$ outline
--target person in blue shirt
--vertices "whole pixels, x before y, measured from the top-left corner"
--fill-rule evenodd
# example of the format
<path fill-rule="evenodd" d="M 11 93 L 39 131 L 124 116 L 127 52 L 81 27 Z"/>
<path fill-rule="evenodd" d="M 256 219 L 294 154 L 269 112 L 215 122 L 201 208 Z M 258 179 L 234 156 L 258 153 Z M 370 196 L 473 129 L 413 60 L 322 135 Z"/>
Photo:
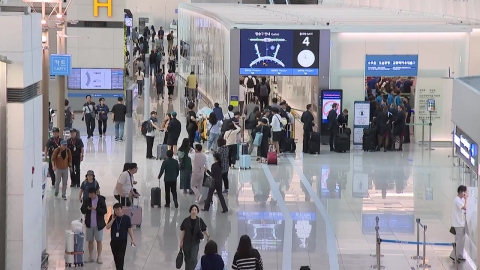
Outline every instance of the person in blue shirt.
<path fill-rule="evenodd" d="M 397 90 L 395 93 L 395 106 L 402 106 L 403 104 L 402 99 L 400 95 L 400 90 Z"/>
<path fill-rule="evenodd" d="M 218 253 L 218 248 L 216 242 L 209 240 L 205 246 L 204 254 L 206 254 L 201 257 L 201 269 L 216 270 L 222 270 L 226 267 L 222 258 Z"/>
<path fill-rule="evenodd" d="M 99 136 L 102 137 L 106 133 L 109 108 L 105 103 L 105 99 L 103 97 L 99 99 L 100 104 L 96 105 L 97 116 L 98 120 L 98 126 Z"/>
<path fill-rule="evenodd" d="M 392 93 L 394 91 L 390 90 L 388 93 L 387 98 L 387 104 L 389 108 L 392 105 L 390 104 L 394 104 L 394 97 Z"/>
<path fill-rule="evenodd" d="M 378 81 L 379 80 L 375 77 L 373 77 L 369 80 L 368 80 L 367 84 L 368 90 L 372 90 L 372 92 L 373 94 L 376 89 L 376 85 Z"/>

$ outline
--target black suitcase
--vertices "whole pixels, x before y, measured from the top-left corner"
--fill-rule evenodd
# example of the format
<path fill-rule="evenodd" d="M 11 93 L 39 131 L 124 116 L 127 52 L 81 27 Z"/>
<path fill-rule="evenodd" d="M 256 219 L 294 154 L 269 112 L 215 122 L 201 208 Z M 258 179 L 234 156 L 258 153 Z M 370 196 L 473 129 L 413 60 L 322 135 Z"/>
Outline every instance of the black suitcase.
<path fill-rule="evenodd" d="M 150 200 L 151 206 L 152 208 L 156 206 L 161 207 L 161 189 L 158 187 L 155 187 L 151 188 L 151 202 Z"/>
<path fill-rule="evenodd" d="M 337 134 L 336 135 L 334 139 L 334 145 L 335 151 L 340 153 L 342 152 L 346 152 L 350 150 L 350 138 L 349 134 L 345 133 L 345 129 L 343 128 L 339 128 L 339 133 Z"/>
<path fill-rule="evenodd" d="M 320 144 L 321 138 L 321 134 L 318 132 L 312 132 L 310 135 L 310 142 L 319 142 Z"/>
<path fill-rule="evenodd" d="M 376 134 L 366 135 L 364 133 L 362 143 L 362 147 L 363 151 L 375 151 L 376 145 Z"/>
<path fill-rule="evenodd" d="M 293 153 L 295 153 L 296 149 L 296 144 L 294 140 L 295 139 L 289 138 L 285 138 L 284 145 L 284 152 Z"/>
<path fill-rule="evenodd" d="M 318 141 L 310 141 L 309 144 L 308 149 L 308 153 L 311 154 L 318 154 L 316 153 L 320 154 L 320 142 Z"/>

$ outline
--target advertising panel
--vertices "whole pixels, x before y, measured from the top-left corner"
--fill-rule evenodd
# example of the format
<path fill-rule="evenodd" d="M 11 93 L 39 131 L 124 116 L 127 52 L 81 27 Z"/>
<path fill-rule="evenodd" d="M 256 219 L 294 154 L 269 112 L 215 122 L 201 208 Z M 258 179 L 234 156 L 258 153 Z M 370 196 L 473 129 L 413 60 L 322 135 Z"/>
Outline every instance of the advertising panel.
<path fill-rule="evenodd" d="M 323 105 L 322 106 L 322 123 L 328 123 L 328 114 L 331 110 L 334 103 L 338 104 L 337 113 L 338 116 L 341 112 L 342 102 L 342 90 L 322 90 L 321 93 L 321 102 L 318 103 Z"/>
<path fill-rule="evenodd" d="M 122 90 L 124 87 L 124 69 L 113 69 L 91 68 L 73 68 L 71 72 L 70 76 L 68 76 L 67 85 L 68 89 L 75 90 Z"/>
<path fill-rule="evenodd" d="M 367 101 L 354 101 L 354 120 L 353 141 L 353 145 L 354 149 L 362 149 L 363 139 L 363 129 L 369 127 L 370 121 L 370 103 Z"/>
<path fill-rule="evenodd" d="M 240 32 L 240 75 L 265 75 L 288 76 L 318 76 L 319 64 L 319 30 L 260 30 L 242 29 Z"/>
<path fill-rule="evenodd" d="M 409 214 L 402 211 L 397 212 L 391 211 L 392 212 L 378 213 L 362 213 L 362 232 L 365 234 L 375 234 L 376 218 L 378 215 L 379 219 L 379 232 L 384 234 L 397 233 L 413 234 L 415 231 L 415 218 L 413 213 Z"/>
<path fill-rule="evenodd" d="M 468 136 L 458 127 L 454 131 L 454 143 L 456 148 L 457 154 L 467 165 L 472 171 L 476 173 L 479 169 L 478 162 L 478 144 Z"/>

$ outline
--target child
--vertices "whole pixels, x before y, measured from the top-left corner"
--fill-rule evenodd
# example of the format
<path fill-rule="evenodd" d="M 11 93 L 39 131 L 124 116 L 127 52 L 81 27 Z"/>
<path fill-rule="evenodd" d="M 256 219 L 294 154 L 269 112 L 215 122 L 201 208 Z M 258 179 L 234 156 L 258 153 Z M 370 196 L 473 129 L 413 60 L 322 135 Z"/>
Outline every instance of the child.
<path fill-rule="evenodd" d="M 88 191 L 90 188 L 94 188 L 97 192 L 97 196 L 99 193 L 100 188 L 98 182 L 96 181 L 94 172 L 92 170 L 88 170 L 86 175 L 85 176 L 86 178 L 81 185 L 79 194 L 79 198 L 80 202 L 82 202 L 89 197 Z"/>

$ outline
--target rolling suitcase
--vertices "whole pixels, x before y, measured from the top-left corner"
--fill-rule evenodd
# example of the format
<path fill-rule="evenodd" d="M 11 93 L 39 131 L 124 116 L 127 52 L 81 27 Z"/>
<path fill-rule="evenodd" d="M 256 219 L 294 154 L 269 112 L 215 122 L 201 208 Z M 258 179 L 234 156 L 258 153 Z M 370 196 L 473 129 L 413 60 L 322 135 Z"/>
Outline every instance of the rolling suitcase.
<path fill-rule="evenodd" d="M 65 230 L 65 253 L 64 257 L 65 261 L 65 267 L 83 267 L 84 263 L 83 253 L 84 253 L 83 247 L 84 243 L 84 236 L 83 232 L 81 233 L 75 233 L 71 230 Z"/>
<path fill-rule="evenodd" d="M 350 142 L 349 135 L 343 132 L 345 131 L 344 128 L 339 128 L 339 133 L 335 135 L 334 143 L 335 151 L 341 153 L 346 152 L 350 150 Z"/>
<path fill-rule="evenodd" d="M 78 267 L 79 266 L 83 266 L 84 262 L 84 247 L 85 237 L 83 232 L 81 233 L 75 233 L 74 236 L 74 265 Z"/>
<path fill-rule="evenodd" d="M 308 147 L 308 153 L 311 154 L 318 154 L 316 153 L 320 154 L 320 142 L 318 141 L 310 141 Z"/>
<path fill-rule="evenodd" d="M 365 135 L 364 133 L 362 140 L 362 150 L 365 151 L 375 151 L 376 141 L 376 136 L 374 135 Z"/>
<path fill-rule="evenodd" d="M 240 155 L 248 155 L 248 150 L 249 146 L 248 143 L 241 143 L 241 150 Z"/>
<path fill-rule="evenodd" d="M 247 154 L 244 154 L 240 155 L 240 169 L 251 169 L 251 156 Z M 248 148 L 247 151 L 248 153 Z"/>
<path fill-rule="evenodd" d="M 124 215 L 126 215 L 130 216 L 131 220 L 131 225 L 140 228 L 142 223 L 142 208 L 137 201 L 137 205 L 135 205 L 136 198 L 132 200 L 132 205 L 129 207 L 123 207 L 123 211 Z"/>
<path fill-rule="evenodd" d="M 161 207 L 161 189 L 158 187 L 154 187 L 152 188 L 151 189 L 151 199 L 150 204 L 152 208 L 156 206 Z"/>
<path fill-rule="evenodd" d="M 296 149 L 296 144 L 294 140 L 295 139 L 289 138 L 285 138 L 284 143 L 284 152 L 293 153 L 295 153 Z"/>
<path fill-rule="evenodd" d="M 320 142 L 321 140 L 321 134 L 318 132 L 312 132 L 310 135 L 310 142 Z"/>
<path fill-rule="evenodd" d="M 277 154 L 275 150 L 271 145 L 267 154 L 267 164 L 270 165 L 277 165 L 278 163 Z"/>
<path fill-rule="evenodd" d="M 156 159 L 159 160 L 165 159 L 167 158 L 166 153 L 168 149 L 168 146 L 164 144 L 158 144 L 157 147 L 157 155 Z"/>

